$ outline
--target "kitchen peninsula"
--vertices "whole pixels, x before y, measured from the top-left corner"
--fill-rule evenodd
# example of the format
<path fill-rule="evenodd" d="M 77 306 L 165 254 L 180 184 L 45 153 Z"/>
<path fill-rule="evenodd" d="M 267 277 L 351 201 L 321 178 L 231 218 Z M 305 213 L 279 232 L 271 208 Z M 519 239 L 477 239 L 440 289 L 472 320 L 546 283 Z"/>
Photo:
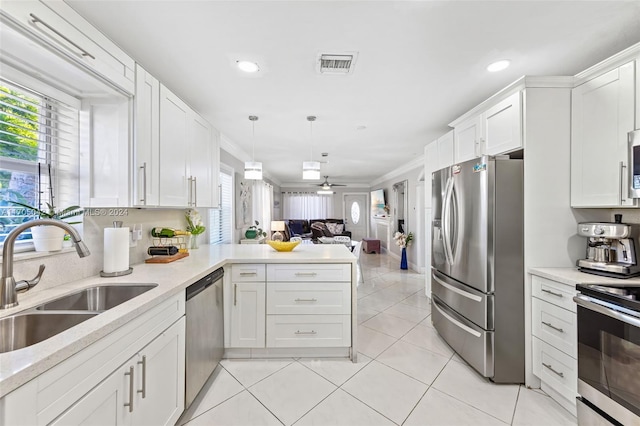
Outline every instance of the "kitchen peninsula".
<path fill-rule="evenodd" d="M 338 356 L 356 358 L 357 305 L 356 280 L 356 257 L 343 245 L 300 245 L 292 252 L 277 252 L 267 245 L 207 245 L 192 251 L 188 257 L 169 264 L 135 264 L 131 275 L 109 279 L 93 277 L 38 291 L 27 292 L 19 296 L 19 306 L 0 312 L 0 319 L 25 311 L 66 294 L 100 284 L 157 283 L 157 287 L 37 344 L 0 355 L 0 424 L 45 424 L 73 412 L 74 408 L 96 396 L 112 376 L 117 376 L 116 384 L 124 386 L 123 375 L 131 374 L 128 360 L 142 358 L 156 340 L 171 338 L 171 330 L 175 330 L 174 352 L 179 352 L 173 363 L 178 365 L 177 373 L 184 381 L 184 312 L 186 287 L 220 267 L 224 267 L 225 351 L 234 357 L 260 357 L 262 352 L 303 356 Z M 252 284 L 260 283 L 258 302 L 263 304 L 263 317 L 258 319 L 263 330 L 262 340 L 251 346 L 233 346 L 233 308 L 243 303 L 236 290 L 243 282 L 239 271 L 249 267 L 259 271 Z M 331 288 L 330 292 L 339 291 L 347 306 L 335 307 L 341 303 L 331 302 L 327 312 L 310 307 L 309 313 L 280 302 L 278 290 L 294 293 L 297 284 L 302 290 Z M 293 337 L 283 335 L 282 322 L 294 324 L 311 319 L 317 324 L 330 317 L 342 317 L 341 336 L 325 336 L 322 328 L 315 328 L 312 336 L 306 335 L 297 343 Z M 177 403 L 165 420 L 177 420 L 184 407 L 184 389 L 179 389 L 173 398 Z M 148 394 L 146 400 L 137 402 L 138 413 L 144 412 L 144 404 L 150 405 Z M 133 395 L 127 390 L 123 392 L 110 391 L 121 399 Z M 158 401 L 154 407 L 172 407 L 165 401 Z M 141 376 L 136 372 L 136 387 Z M 159 342 L 170 348 L 171 342 Z M 146 375 L 153 370 L 149 364 Z"/>

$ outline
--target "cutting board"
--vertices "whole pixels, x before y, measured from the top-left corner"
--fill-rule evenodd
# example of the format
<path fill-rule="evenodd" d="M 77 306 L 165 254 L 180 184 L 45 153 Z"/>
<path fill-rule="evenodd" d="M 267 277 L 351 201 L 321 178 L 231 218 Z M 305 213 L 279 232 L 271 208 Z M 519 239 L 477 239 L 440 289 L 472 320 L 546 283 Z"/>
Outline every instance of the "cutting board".
<path fill-rule="evenodd" d="M 145 260 L 145 263 L 169 263 L 180 259 L 189 256 L 189 255 L 188 251 L 187 253 L 178 253 L 174 255 L 168 256 L 155 256 Z"/>

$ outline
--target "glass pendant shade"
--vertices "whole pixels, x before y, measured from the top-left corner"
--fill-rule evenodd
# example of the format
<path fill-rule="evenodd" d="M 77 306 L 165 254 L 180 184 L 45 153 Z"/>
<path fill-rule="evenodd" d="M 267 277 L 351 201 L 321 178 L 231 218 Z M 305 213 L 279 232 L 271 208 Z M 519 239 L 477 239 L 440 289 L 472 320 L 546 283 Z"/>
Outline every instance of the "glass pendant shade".
<path fill-rule="evenodd" d="M 244 179 L 257 180 L 262 180 L 262 162 L 251 162 L 245 162 L 244 175 Z"/>
<path fill-rule="evenodd" d="M 315 180 L 320 179 L 320 163 L 313 161 L 304 161 L 303 164 L 303 180 Z"/>

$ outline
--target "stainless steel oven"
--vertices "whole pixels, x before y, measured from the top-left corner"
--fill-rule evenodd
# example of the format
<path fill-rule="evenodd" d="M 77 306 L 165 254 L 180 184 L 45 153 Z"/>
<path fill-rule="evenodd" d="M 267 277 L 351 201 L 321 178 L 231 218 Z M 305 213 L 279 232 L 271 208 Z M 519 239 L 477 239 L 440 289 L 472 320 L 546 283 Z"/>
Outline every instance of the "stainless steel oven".
<path fill-rule="evenodd" d="M 574 299 L 577 304 L 578 326 L 578 403 L 578 420 L 580 425 L 603 424 L 640 425 L 640 286 L 631 284 L 608 285 L 582 284 L 576 287 L 580 293 Z"/>

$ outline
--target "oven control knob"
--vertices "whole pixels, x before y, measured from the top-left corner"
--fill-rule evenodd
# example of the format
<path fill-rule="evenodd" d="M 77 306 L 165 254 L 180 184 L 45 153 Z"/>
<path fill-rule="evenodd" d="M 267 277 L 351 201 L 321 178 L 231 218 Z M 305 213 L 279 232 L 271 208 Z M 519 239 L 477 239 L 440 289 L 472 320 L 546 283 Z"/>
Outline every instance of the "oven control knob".
<path fill-rule="evenodd" d="M 594 234 L 599 235 L 601 235 L 605 233 L 605 230 L 600 226 L 596 226 L 594 229 Z"/>

